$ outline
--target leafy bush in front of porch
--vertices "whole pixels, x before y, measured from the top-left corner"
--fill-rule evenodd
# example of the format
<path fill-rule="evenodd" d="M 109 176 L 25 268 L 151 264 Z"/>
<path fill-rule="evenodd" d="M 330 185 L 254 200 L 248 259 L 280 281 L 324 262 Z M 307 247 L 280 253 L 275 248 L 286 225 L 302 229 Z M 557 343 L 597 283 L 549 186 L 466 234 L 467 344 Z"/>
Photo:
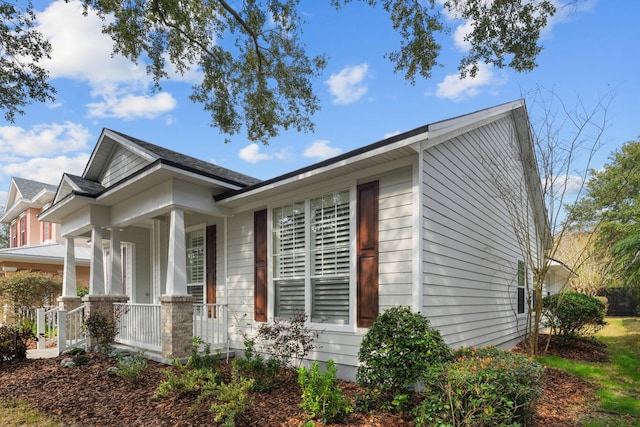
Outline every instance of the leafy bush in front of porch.
<path fill-rule="evenodd" d="M 109 348 L 111 347 L 114 342 L 118 332 L 117 325 L 117 320 L 115 316 L 111 316 L 100 313 L 92 313 L 86 317 L 84 325 L 88 334 L 94 339 L 97 344 L 98 350 L 107 353 Z"/>
<path fill-rule="evenodd" d="M 133 354 L 123 352 L 119 352 L 116 354 L 117 366 L 111 367 L 107 369 L 107 373 L 115 375 L 122 378 L 136 383 L 139 380 L 142 373 L 148 366 L 147 361 L 144 357 L 144 349 Z"/>
<path fill-rule="evenodd" d="M 277 359 L 282 367 L 293 367 L 298 368 L 303 360 L 316 345 L 316 341 L 319 335 L 319 331 L 314 331 L 307 327 L 306 322 L 308 316 L 303 312 L 296 312 L 290 320 L 276 319 L 273 322 L 260 324 L 257 334 L 254 340 L 257 349 L 268 354 L 273 358 Z"/>
<path fill-rule="evenodd" d="M 20 326 L 0 326 L 0 363 L 16 359 L 25 359 L 27 354 L 27 344 L 30 339 L 35 339 L 35 335 L 30 327 L 26 325 Z"/>
<path fill-rule="evenodd" d="M 210 392 L 211 395 L 216 401 L 211 405 L 210 410 L 214 415 L 214 422 L 218 422 L 224 421 L 222 425 L 226 427 L 235 427 L 236 420 L 246 412 L 252 400 L 249 394 L 253 387 L 254 380 L 233 376 L 231 382 L 227 383 L 221 383 Z"/>
<path fill-rule="evenodd" d="M 494 347 L 479 349 L 461 349 L 456 351 L 457 360 L 447 365 L 426 387 L 421 394 L 425 399 L 414 410 L 416 426 L 469 426 L 473 425 L 492 426 L 525 426 L 536 400 L 542 393 L 543 368 L 540 364 L 523 356 L 510 353 Z"/>
<path fill-rule="evenodd" d="M 234 376 L 249 378 L 253 379 L 252 391 L 265 392 L 269 390 L 276 380 L 281 367 L 281 362 L 275 358 L 266 359 L 260 354 L 255 352 L 253 340 L 246 339 L 244 343 L 245 345 L 244 358 L 236 358 L 232 360 L 232 372 Z"/>
<path fill-rule="evenodd" d="M 194 337 L 191 341 L 191 353 L 185 364 L 178 358 L 173 358 L 171 364 L 175 369 L 169 369 L 164 371 L 167 379 L 160 384 L 152 398 L 160 398 L 167 397 L 171 395 L 187 395 L 198 396 L 198 402 L 222 382 L 222 376 L 217 370 L 220 360 L 219 355 L 210 355 L 210 345 L 206 344 L 203 351 L 199 350 L 203 341 L 198 337 Z"/>
<path fill-rule="evenodd" d="M 403 409 L 413 394 L 416 386 L 439 374 L 445 364 L 453 360 L 451 351 L 442 338 L 439 332 L 431 327 L 427 318 L 418 313 L 412 313 L 408 307 L 392 307 L 380 315 L 364 337 L 358 354 L 360 363 L 356 376 L 357 383 L 369 391 L 360 404 L 367 406 L 372 403 L 384 407 Z"/>
<path fill-rule="evenodd" d="M 349 400 L 343 396 L 340 388 L 337 384 L 337 369 L 334 364 L 333 360 L 329 359 L 326 364 L 326 370 L 322 371 L 317 361 L 313 363 L 309 369 L 301 366 L 298 370 L 298 381 L 302 389 L 302 402 L 300 406 L 304 409 L 311 418 L 319 420 L 326 424 L 329 423 L 340 423 L 350 413 L 354 411 Z"/>

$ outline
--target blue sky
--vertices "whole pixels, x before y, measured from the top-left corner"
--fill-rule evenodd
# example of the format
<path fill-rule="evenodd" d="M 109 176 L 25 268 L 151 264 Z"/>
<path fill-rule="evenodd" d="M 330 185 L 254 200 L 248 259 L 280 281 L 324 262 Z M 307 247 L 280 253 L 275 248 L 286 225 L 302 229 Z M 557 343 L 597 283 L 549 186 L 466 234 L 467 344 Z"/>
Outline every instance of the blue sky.
<path fill-rule="evenodd" d="M 544 47 L 534 71 L 525 73 L 482 67 L 476 79 L 460 80 L 456 70 L 465 45 L 459 42 L 465 22 L 451 20 L 452 34 L 442 38 L 441 68 L 435 69 L 431 80 L 418 79 L 413 86 L 393 71 L 393 66 L 383 55 L 398 48 L 398 38 L 385 14 L 357 1 L 336 12 L 327 1 L 302 1 L 301 10 L 308 22 L 303 35 L 309 54 L 327 54 L 330 63 L 313 85 L 323 107 L 313 118 L 316 125 L 315 133 L 286 132 L 266 146 L 251 143 L 241 134 L 225 144 L 223 135 L 211 127 L 208 114 L 188 99 L 192 84 L 197 81 L 198 73 L 192 72 L 163 83 L 163 91 L 155 92 L 143 68 L 119 57 L 111 58 L 111 40 L 100 32 L 100 20 L 93 16 L 83 17 L 78 1 L 60 2 L 35 1 L 40 29 L 52 42 L 53 58 L 47 65 L 58 92 L 56 101 L 48 104 L 33 104 L 13 123 L 0 122 L 0 206 L 4 206 L 11 177 L 17 176 L 58 185 L 62 172 L 80 175 L 101 131 L 105 127 L 262 179 L 267 179 L 419 126 L 517 99 L 539 86 L 555 91 L 567 104 L 572 105 L 579 99 L 589 108 L 601 97 L 612 92 L 605 143 L 591 166 L 599 169 L 613 150 L 640 136 L 639 104 L 640 96 L 640 37 L 637 30 L 640 2 L 633 0 L 585 0 L 572 15 L 560 12 L 545 31 L 542 41 Z"/>

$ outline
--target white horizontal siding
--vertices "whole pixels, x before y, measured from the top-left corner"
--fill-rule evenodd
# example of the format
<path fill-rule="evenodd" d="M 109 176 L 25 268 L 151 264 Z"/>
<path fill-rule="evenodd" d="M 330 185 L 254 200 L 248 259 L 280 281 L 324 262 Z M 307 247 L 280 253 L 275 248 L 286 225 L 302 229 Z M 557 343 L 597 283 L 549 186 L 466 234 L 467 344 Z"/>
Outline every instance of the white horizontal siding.
<path fill-rule="evenodd" d="M 515 315 L 517 259 L 522 259 L 517 240 L 514 236 L 511 218 L 502 200 L 496 196 L 493 175 L 489 171 L 498 163 L 508 165 L 502 172 L 517 185 L 521 184 L 521 168 L 515 158 L 509 158 L 511 152 L 506 146 L 511 137 L 510 119 L 504 119 L 428 149 L 424 154 L 423 193 L 424 228 L 423 233 L 423 311 L 451 346 L 473 346 L 498 345 L 515 340 L 525 328 L 525 317 Z"/>
<path fill-rule="evenodd" d="M 119 145 L 118 145 L 114 152 L 104 173 L 100 181 L 104 187 L 108 187 L 131 175 L 131 174 L 147 165 L 148 161 Z"/>
<path fill-rule="evenodd" d="M 413 260 L 412 245 L 413 234 L 412 217 L 414 210 L 412 206 L 412 166 L 404 166 L 397 169 L 382 172 L 370 171 L 366 178 L 351 181 L 353 190 L 357 184 L 379 180 L 379 288 L 380 310 L 399 305 L 410 306 L 412 295 L 412 264 Z M 253 321 L 253 279 L 254 275 L 253 220 L 253 212 L 242 212 L 229 219 L 228 224 L 227 284 L 230 315 L 229 331 L 232 349 L 243 350 L 243 334 L 249 337 L 254 336 L 258 325 Z M 333 359 L 342 369 L 341 377 L 352 378 L 358 363 L 357 355 L 362 337 L 366 330 L 358 330 L 355 326 L 356 307 L 350 307 L 351 324 L 344 331 L 338 330 L 331 325 L 312 325 L 321 332 L 318 342 L 318 348 L 310 354 L 311 359 L 323 361 Z M 277 206 L 301 200 L 301 194 L 294 193 L 288 198 L 283 195 L 278 196 Z M 334 188 L 317 188 L 317 193 L 308 193 L 303 196 L 308 198 L 329 192 Z M 269 260 L 269 274 L 272 274 L 272 261 Z M 273 313 L 269 312 L 268 318 L 273 319 Z M 355 268 L 355 257 L 351 263 Z"/>
<path fill-rule="evenodd" d="M 412 290 L 413 254 L 412 247 L 413 237 L 412 168 L 408 167 L 390 172 L 379 177 L 379 306 L 381 312 L 391 307 L 400 305 L 407 306 L 412 306 Z"/>
<path fill-rule="evenodd" d="M 251 338 L 254 334 L 255 324 L 253 320 L 254 304 L 254 267 L 253 212 L 244 212 L 228 219 L 227 250 L 227 277 L 226 282 L 228 291 L 229 321 L 229 331 L 230 348 L 240 350 L 244 349 L 244 334 Z"/>

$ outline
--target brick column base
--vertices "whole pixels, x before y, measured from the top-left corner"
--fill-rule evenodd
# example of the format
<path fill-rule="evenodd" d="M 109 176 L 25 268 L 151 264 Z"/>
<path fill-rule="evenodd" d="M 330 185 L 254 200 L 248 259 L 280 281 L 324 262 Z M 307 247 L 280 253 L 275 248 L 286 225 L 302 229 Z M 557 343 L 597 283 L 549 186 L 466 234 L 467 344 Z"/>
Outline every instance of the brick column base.
<path fill-rule="evenodd" d="M 117 322 L 118 319 L 114 319 L 114 303 L 125 303 L 128 301 L 128 297 L 123 295 L 87 295 L 81 299 L 85 305 L 85 318 L 89 318 L 93 314 L 100 314 L 104 316 L 108 319 L 114 320 Z M 93 350 L 97 347 L 98 343 L 96 338 L 91 336 L 87 330 L 87 347 L 89 350 Z"/>
<path fill-rule="evenodd" d="M 162 337 L 162 357 L 168 360 L 172 357 L 182 358 L 190 355 L 191 341 L 193 334 L 193 297 L 185 295 L 164 295 L 160 297 L 161 307 Z"/>

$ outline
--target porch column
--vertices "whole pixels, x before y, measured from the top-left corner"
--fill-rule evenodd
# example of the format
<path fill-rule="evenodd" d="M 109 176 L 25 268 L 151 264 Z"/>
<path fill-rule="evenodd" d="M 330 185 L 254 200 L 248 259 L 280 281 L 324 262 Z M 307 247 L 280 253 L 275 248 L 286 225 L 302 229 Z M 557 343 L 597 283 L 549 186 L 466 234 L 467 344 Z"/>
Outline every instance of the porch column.
<path fill-rule="evenodd" d="M 58 304 L 61 310 L 70 311 L 78 307 L 82 304 L 81 298 L 77 294 L 76 274 L 75 253 L 75 241 L 74 237 L 66 237 L 65 242 L 65 247 L 66 249 L 64 261 L 62 297 L 61 295 L 58 299 Z M 76 329 L 68 325 L 67 330 L 68 332 Z M 74 339 L 76 336 L 69 336 L 68 339 Z"/>
<path fill-rule="evenodd" d="M 122 260 L 122 253 L 120 236 L 120 232 L 119 228 L 113 228 L 111 231 L 110 245 L 111 249 L 111 267 L 110 284 L 109 295 L 124 295 L 123 289 Z"/>
<path fill-rule="evenodd" d="M 89 295 L 105 295 L 104 271 L 103 260 L 102 228 L 93 226 L 91 237 L 91 241 L 92 249 L 90 265 L 90 280 Z"/>
<path fill-rule="evenodd" d="M 63 284 L 62 297 L 77 297 L 76 277 L 75 248 L 74 237 L 67 237 L 65 240 L 65 247 L 66 249 L 64 261 Z"/>
<path fill-rule="evenodd" d="M 175 208 L 171 212 L 170 216 L 167 273 L 166 295 L 188 295 L 186 283 L 186 248 L 185 239 L 184 210 Z"/>
<path fill-rule="evenodd" d="M 186 255 L 184 213 L 182 209 L 174 208 L 170 214 L 166 290 L 166 294 L 161 296 L 162 346 L 162 356 L 167 359 L 173 357 L 185 357 L 189 355 L 189 350 L 193 333 L 193 297 L 187 294 L 186 277 Z"/>

